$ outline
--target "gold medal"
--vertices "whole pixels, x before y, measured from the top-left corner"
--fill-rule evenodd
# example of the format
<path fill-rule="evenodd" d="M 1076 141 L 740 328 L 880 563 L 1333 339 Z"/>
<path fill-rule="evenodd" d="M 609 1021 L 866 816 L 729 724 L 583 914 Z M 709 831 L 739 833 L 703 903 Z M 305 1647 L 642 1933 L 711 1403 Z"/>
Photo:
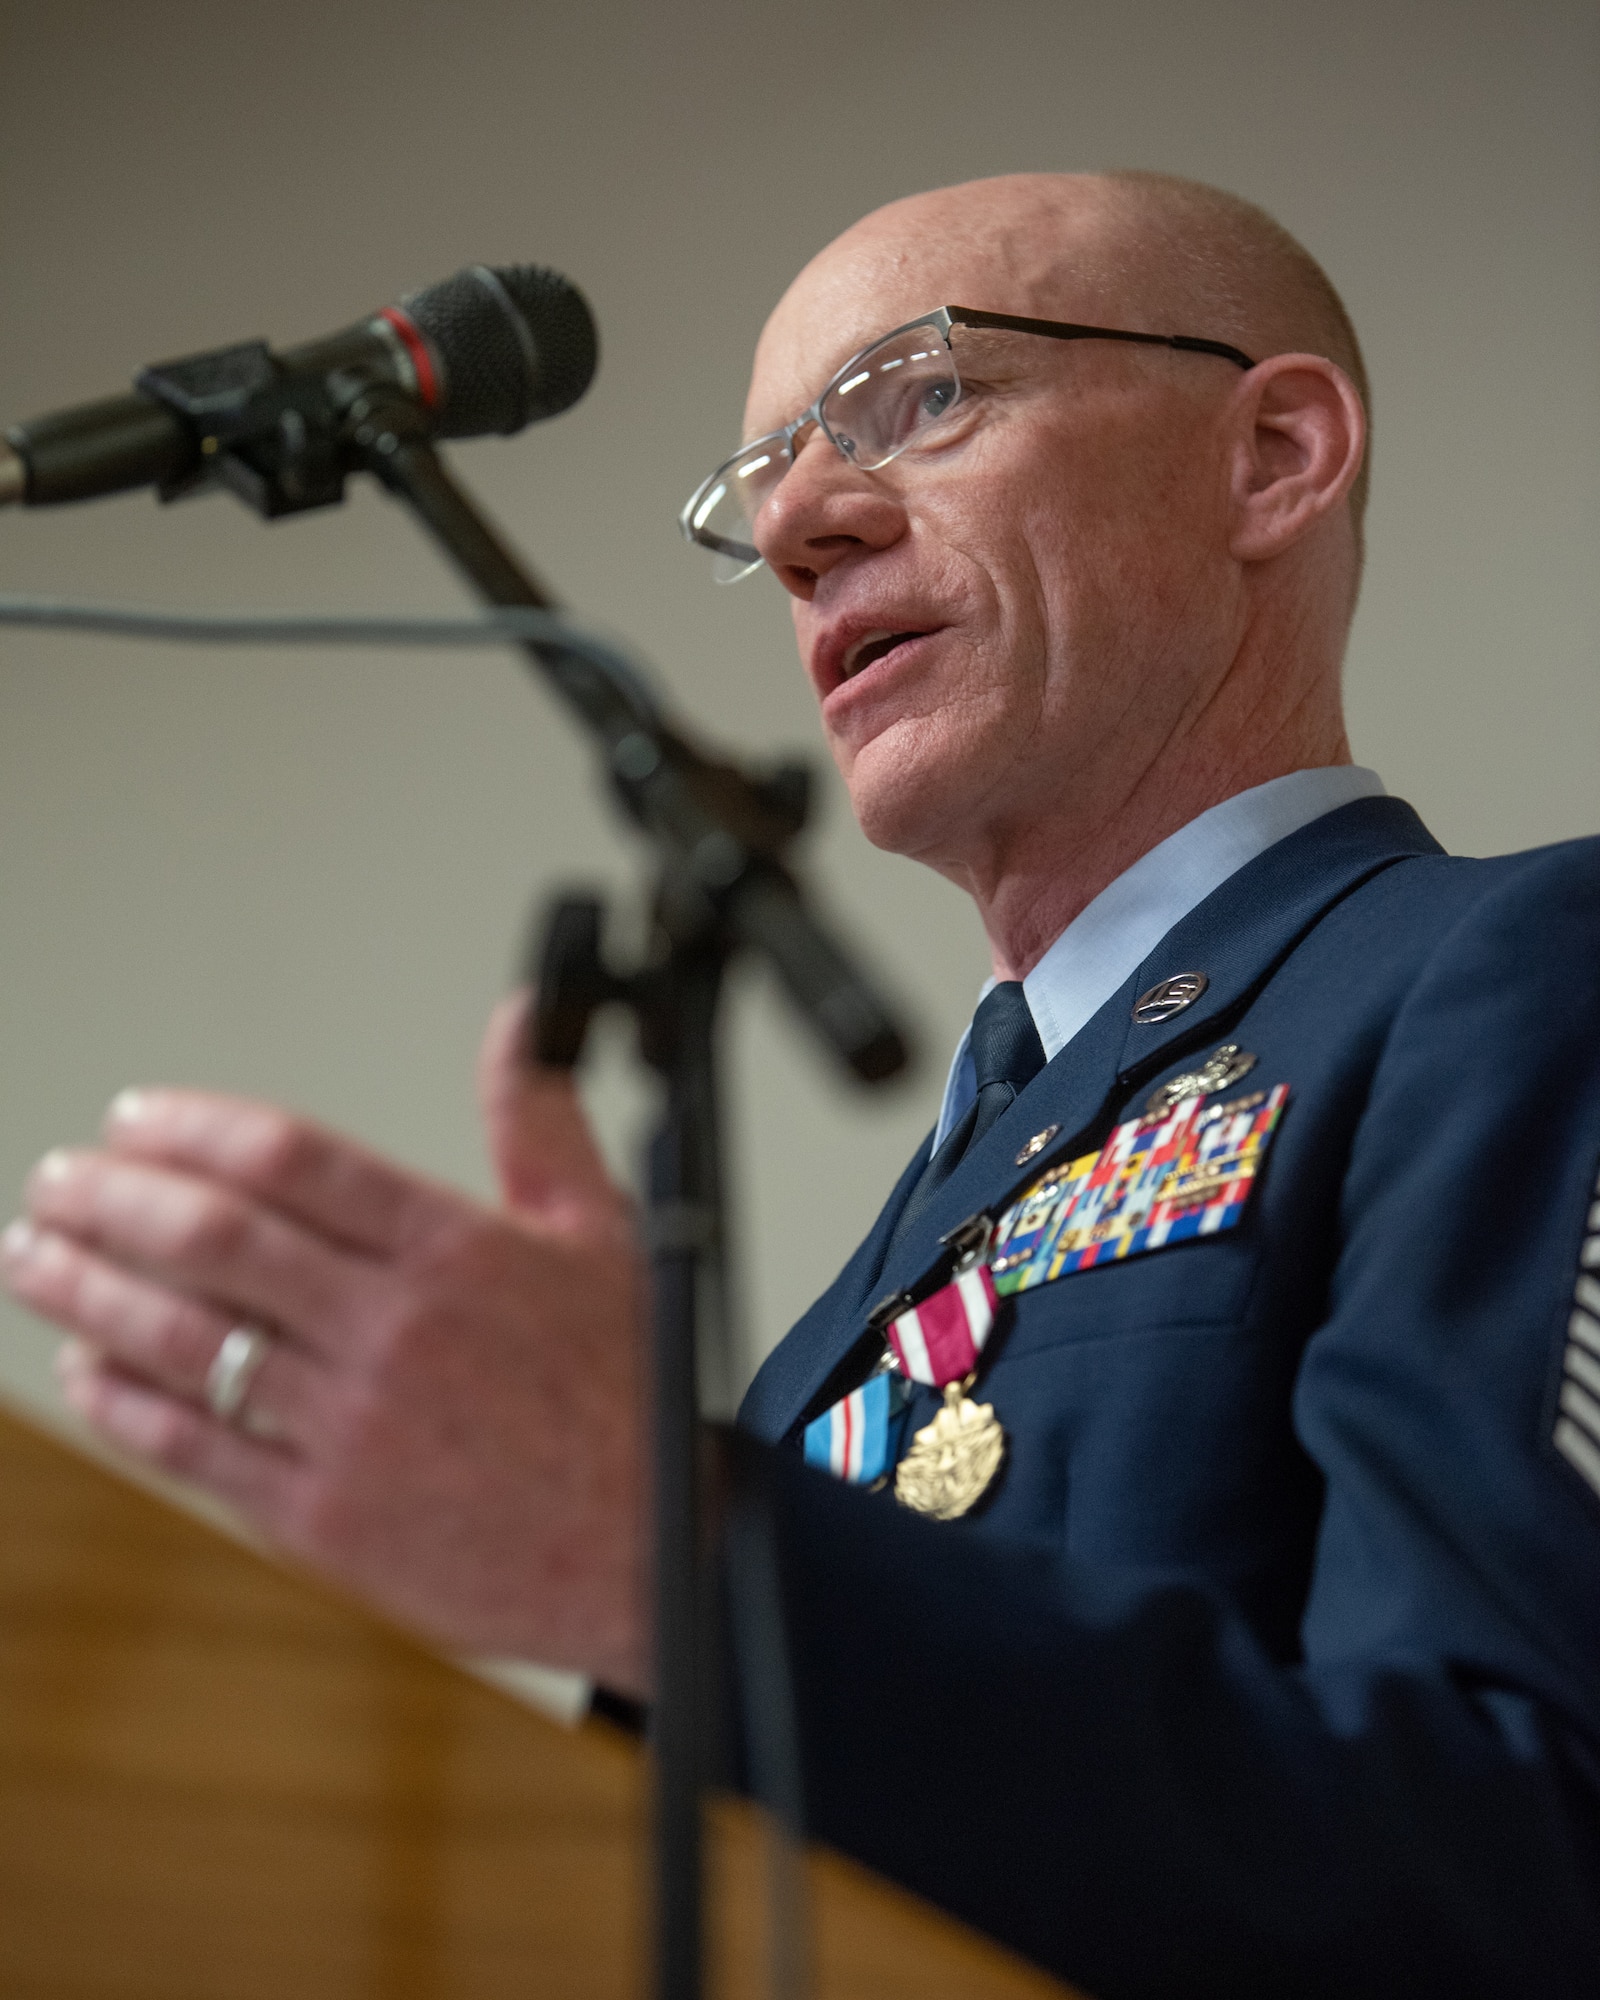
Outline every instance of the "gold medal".
<path fill-rule="evenodd" d="M 964 1380 L 945 1384 L 945 1402 L 930 1424 L 916 1432 L 911 1446 L 895 1470 L 896 1500 L 912 1509 L 940 1520 L 956 1519 L 968 1512 L 992 1485 L 1005 1454 L 1005 1435 L 991 1405 L 976 1404 L 965 1395 L 974 1378 L 970 1375 Z"/>

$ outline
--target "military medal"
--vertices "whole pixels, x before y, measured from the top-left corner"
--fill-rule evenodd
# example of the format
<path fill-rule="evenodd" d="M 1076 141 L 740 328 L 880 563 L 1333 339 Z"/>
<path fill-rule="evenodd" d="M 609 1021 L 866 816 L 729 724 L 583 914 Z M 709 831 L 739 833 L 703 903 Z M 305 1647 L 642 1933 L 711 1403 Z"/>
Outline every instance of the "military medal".
<path fill-rule="evenodd" d="M 806 1462 L 851 1483 L 871 1486 L 885 1477 L 897 1457 L 910 1390 L 904 1379 L 880 1369 L 858 1390 L 840 1400 L 805 1428 L 804 1455 Z"/>
<path fill-rule="evenodd" d="M 996 1294 L 987 1265 L 974 1261 L 941 1289 L 893 1319 L 886 1328 L 887 1350 L 878 1369 L 860 1389 L 841 1399 L 805 1427 L 803 1445 L 806 1462 L 857 1485 L 880 1486 L 893 1466 L 895 1496 L 905 1505 L 939 1519 L 955 1519 L 968 1512 L 992 1484 L 1004 1458 L 1005 1436 L 991 1405 L 974 1403 L 969 1396 L 979 1359 L 995 1320 Z M 912 1382 L 944 1390 L 945 1402 L 933 1421 L 916 1433 L 910 1449 L 896 1466 Z"/>
<path fill-rule="evenodd" d="M 1006 1439 L 991 1405 L 974 1403 L 969 1397 L 979 1357 L 993 1327 L 997 1297 L 988 1266 L 979 1263 L 958 1274 L 953 1281 L 891 1321 L 886 1336 L 896 1364 L 910 1380 L 944 1390 L 945 1402 L 931 1423 L 917 1431 L 895 1474 L 895 1497 L 904 1505 L 943 1521 L 966 1514 L 989 1489 L 1001 1467 Z"/>
<path fill-rule="evenodd" d="M 969 1376 L 944 1386 L 945 1402 L 931 1423 L 916 1432 L 911 1446 L 896 1468 L 895 1493 L 901 1504 L 939 1520 L 953 1520 L 967 1513 L 986 1492 L 999 1471 L 1005 1453 L 1005 1435 L 991 1405 L 974 1403 L 967 1394 L 975 1377 Z"/>

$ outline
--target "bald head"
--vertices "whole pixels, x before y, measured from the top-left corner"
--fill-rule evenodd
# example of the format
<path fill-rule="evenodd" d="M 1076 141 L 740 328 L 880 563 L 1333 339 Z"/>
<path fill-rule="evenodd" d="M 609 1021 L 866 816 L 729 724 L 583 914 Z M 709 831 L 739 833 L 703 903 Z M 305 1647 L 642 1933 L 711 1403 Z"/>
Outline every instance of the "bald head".
<path fill-rule="evenodd" d="M 1329 358 L 1351 378 L 1370 417 L 1370 386 L 1355 329 L 1333 284 L 1305 248 L 1264 210 L 1229 192 L 1178 177 L 1136 170 L 1098 174 L 1029 174 L 998 177 L 916 195 L 875 210 L 832 243 L 802 272 L 774 316 L 764 348 L 784 330 L 784 305 L 798 296 L 858 296 L 861 277 L 869 270 L 889 287 L 906 279 L 906 297 L 918 299 L 902 316 L 892 307 L 860 339 L 933 304 L 952 303 L 1123 326 L 1136 331 L 1193 334 L 1230 343 L 1257 358 L 1302 351 Z M 1358 546 L 1368 484 L 1365 463 L 1349 500 Z M 974 268 L 983 268 L 996 296 L 967 297 Z"/>
<path fill-rule="evenodd" d="M 1275 353 L 1310 352 L 1329 358 L 1352 379 L 1367 413 L 1370 463 L 1370 386 L 1357 335 L 1341 298 L 1319 264 L 1294 237 L 1262 208 L 1224 190 L 1173 176 L 1129 171 L 1081 179 L 1103 202 L 1107 225 L 1101 246 L 1108 292 L 1137 301 L 1145 311 L 1187 316 L 1197 331 L 1229 342 L 1260 359 Z M 1358 532 L 1365 506 L 1368 475 L 1365 463 L 1349 503 Z M 1081 177 L 1040 177 L 1070 183 Z"/>
<path fill-rule="evenodd" d="M 747 438 L 764 440 L 792 425 L 787 452 L 753 451 L 741 463 L 773 475 L 750 490 L 749 543 L 785 589 L 828 739 L 868 837 L 962 881 L 983 909 L 1000 966 L 1025 969 L 1079 907 L 1141 853 L 1217 801 L 1297 769 L 1348 761 L 1338 682 L 1360 563 L 1356 489 L 1364 434 L 1360 353 L 1338 298 L 1312 259 L 1266 215 L 1230 195 L 1157 175 L 1012 176 L 919 195 L 871 213 L 816 257 L 780 301 L 759 342 L 746 417 Z M 850 439 L 797 420 L 837 372 L 878 338 L 943 306 L 1224 344 L 1254 358 L 1243 370 L 1225 353 L 956 325 L 948 338 L 960 392 L 935 356 L 933 374 L 889 374 L 912 356 L 886 357 L 832 393 L 885 377 L 881 408 L 907 427 L 900 450 L 878 463 L 858 463 Z"/>

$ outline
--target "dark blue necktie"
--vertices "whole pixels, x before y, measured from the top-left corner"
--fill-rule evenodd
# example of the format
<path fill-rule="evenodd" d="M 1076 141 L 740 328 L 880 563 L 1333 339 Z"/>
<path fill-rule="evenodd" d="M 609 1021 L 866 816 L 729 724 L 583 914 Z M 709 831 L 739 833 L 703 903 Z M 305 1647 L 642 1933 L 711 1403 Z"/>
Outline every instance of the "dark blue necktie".
<path fill-rule="evenodd" d="M 976 1074 L 976 1097 L 927 1164 L 896 1224 L 889 1248 L 893 1249 L 953 1173 L 968 1149 L 980 1140 L 1045 1064 L 1046 1055 L 1019 980 L 997 983 L 980 1003 L 971 1025 L 969 1047 Z"/>

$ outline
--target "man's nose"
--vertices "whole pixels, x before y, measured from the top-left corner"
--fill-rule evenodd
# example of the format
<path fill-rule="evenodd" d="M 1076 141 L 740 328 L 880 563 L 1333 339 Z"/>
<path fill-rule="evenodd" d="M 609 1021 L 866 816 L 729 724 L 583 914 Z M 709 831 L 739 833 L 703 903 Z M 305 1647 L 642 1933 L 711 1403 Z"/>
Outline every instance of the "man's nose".
<path fill-rule="evenodd" d="M 797 437 L 792 463 L 758 512 L 751 532 L 755 547 L 788 591 L 808 601 L 820 577 L 855 554 L 888 548 L 906 532 L 907 515 L 891 485 L 851 464 L 817 426 L 802 441 Z"/>

